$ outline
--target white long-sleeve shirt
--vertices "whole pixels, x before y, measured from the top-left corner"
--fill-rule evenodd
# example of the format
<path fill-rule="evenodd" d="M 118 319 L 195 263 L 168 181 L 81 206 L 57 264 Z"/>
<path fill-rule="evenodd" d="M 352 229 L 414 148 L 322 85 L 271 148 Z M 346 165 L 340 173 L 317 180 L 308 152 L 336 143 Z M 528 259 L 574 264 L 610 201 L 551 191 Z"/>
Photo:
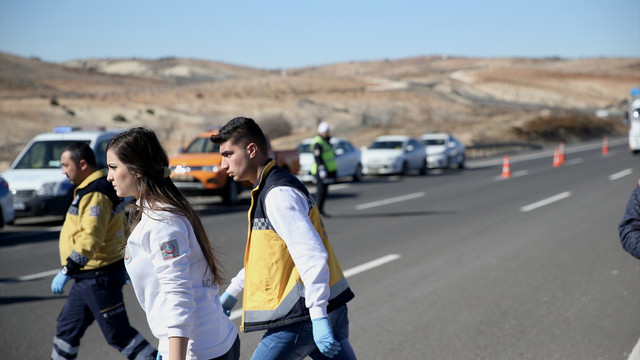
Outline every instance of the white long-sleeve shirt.
<path fill-rule="evenodd" d="M 309 310 L 311 318 L 314 319 L 327 316 L 327 306 L 330 293 L 329 283 L 330 273 L 327 263 L 328 255 L 319 235 L 308 217 L 309 207 L 306 197 L 297 189 L 287 186 L 279 186 L 269 190 L 265 200 L 266 213 L 272 226 L 285 243 L 297 268 L 305 287 L 305 304 Z M 244 285 L 244 268 L 232 280 L 226 291 L 234 297 L 238 297 L 242 292 Z"/>
<path fill-rule="evenodd" d="M 214 282 L 211 271 L 207 271 L 207 263 L 190 224 L 186 217 L 163 211 L 145 211 L 140 220 L 129 237 L 125 253 L 125 264 L 139 302 L 146 314 L 150 329 L 159 340 L 158 350 L 164 358 L 168 358 L 168 337 L 189 337 L 187 359 L 211 359 L 222 355 L 230 349 L 237 336 L 237 331 L 234 325 L 224 313 L 221 307 L 218 295 L 218 286 Z"/>

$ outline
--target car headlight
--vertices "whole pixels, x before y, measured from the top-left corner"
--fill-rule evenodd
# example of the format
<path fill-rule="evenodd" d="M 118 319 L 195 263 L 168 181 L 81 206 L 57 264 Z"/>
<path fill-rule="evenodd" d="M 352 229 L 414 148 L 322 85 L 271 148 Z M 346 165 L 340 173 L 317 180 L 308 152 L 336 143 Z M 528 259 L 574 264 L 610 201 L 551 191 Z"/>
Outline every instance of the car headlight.
<path fill-rule="evenodd" d="M 40 189 L 36 192 L 38 196 L 63 196 L 73 187 L 69 180 L 65 180 L 61 182 L 54 182 L 44 183 Z"/>
<path fill-rule="evenodd" d="M 212 172 L 217 173 L 219 170 L 219 166 L 217 165 L 213 165 L 211 166 L 204 166 L 202 167 L 202 171 Z"/>

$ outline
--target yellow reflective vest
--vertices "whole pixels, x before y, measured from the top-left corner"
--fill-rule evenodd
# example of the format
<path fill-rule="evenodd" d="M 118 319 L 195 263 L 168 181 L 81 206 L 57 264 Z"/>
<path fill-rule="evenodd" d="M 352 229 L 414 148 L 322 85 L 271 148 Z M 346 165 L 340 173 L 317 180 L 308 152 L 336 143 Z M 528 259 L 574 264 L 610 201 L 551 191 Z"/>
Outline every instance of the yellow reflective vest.
<path fill-rule="evenodd" d="M 313 154 L 316 144 L 320 144 L 322 148 L 321 158 L 326 168 L 326 172 L 333 172 L 337 171 L 337 164 L 333 147 L 326 139 L 319 135 L 316 135 L 310 145 L 311 151 Z M 318 166 L 317 161 L 314 161 L 311 170 L 311 174 L 313 175 L 317 174 Z"/>
<path fill-rule="evenodd" d="M 275 165 L 275 161 L 271 160 L 263 170 L 258 183 L 251 193 L 251 205 L 248 215 L 249 225 L 244 264 L 245 272 L 243 302 L 243 310 L 241 330 L 247 332 L 283 326 L 311 319 L 305 304 L 305 287 L 284 241 L 275 231 L 267 218 L 264 203 L 268 191 L 277 186 L 291 186 L 299 190 L 309 199 L 310 195 L 305 186 L 294 176 Z M 329 241 L 318 209 L 312 202 L 308 216 L 321 238 L 328 255 L 327 261 L 330 273 L 329 287 L 330 291 L 327 309 L 327 313 L 345 304 L 355 296 L 349 287 Z"/>

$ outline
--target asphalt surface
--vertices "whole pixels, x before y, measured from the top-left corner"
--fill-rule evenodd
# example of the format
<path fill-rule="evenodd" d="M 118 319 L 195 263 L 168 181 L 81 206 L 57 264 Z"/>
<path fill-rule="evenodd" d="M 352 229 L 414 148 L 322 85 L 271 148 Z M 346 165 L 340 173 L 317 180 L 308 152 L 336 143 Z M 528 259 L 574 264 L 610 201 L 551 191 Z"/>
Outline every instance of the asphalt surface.
<path fill-rule="evenodd" d="M 552 150 L 511 156 L 512 178 L 501 179 L 502 158 L 470 162 L 465 170 L 435 171 L 426 176 L 366 178 L 362 183 L 332 185 L 325 209 L 333 217 L 325 219 L 328 234 L 357 297 L 349 304 L 352 345 L 360 359 L 581 359 L 627 359 L 640 338 L 640 262 L 622 250 L 616 231 L 628 199 L 640 176 L 640 157 L 633 157 L 622 141 L 609 141 L 609 155 L 603 155 L 600 142 L 567 147 L 567 161 L 562 167 L 552 167 Z M 52 295 L 48 287 L 58 266 L 57 242 L 61 222 L 49 218 L 46 223 L 30 221 L 4 228 L 0 233 L 0 354 L 5 359 L 41 359 L 49 357 L 56 319 L 66 297 Z M 246 193 L 239 205 L 229 208 L 221 205 L 219 199 L 193 198 L 194 203 L 230 277 L 241 268 L 246 237 Z M 97 326 L 92 325 L 83 339 L 78 359 L 120 359 L 120 355 L 106 344 Z M 131 323 L 149 339 L 153 339 L 130 285 L 125 287 L 125 299 Z M 241 334 L 242 359 L 249 359 L 262 333 Z M 234 322 L 238 325 L 237 312 L 233 313 Z"/>

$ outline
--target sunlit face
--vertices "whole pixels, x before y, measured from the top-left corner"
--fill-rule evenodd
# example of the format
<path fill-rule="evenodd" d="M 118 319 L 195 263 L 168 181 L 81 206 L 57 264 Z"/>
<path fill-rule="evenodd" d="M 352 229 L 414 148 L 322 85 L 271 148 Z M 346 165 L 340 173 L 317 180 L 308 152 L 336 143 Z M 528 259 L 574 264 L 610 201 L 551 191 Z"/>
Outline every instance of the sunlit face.
<path fill-rule="evenodd" d="M 70 152 L 64 151 L 61 155 L 61 162 L 62 172 L 70 181 L 74 185 L 78 185 L 83 181 L 81 174 L 82 174 L 81 170 L 76 163 L 72 160 L 70 156 Z"/>
<path fill-rule="evenodd" d="M 121 162 L 112 150 L 108 150 L 107 153 L 107 159 L 108 171 L 107 180 L 111 182 L 119 197 L 127 197 L 132 196 L 137 198 L 139 194 L 138 180 L 136 175 L 129 171 L 128 167 Z"/>
<path fill-rule="evenodd" d="M 251 144 L 246 148 L 233 144 L 229 141 L 220 144 L 220 152 L 222 156 L 221 168 L 227 171 L 227 175 L 237 182 L 248 180 L 254 183 L 257 179 L 256 170 L 251 168 L 251 157 L 252 157 L 250 148 L 255 147 L 255 144 Z"/>

